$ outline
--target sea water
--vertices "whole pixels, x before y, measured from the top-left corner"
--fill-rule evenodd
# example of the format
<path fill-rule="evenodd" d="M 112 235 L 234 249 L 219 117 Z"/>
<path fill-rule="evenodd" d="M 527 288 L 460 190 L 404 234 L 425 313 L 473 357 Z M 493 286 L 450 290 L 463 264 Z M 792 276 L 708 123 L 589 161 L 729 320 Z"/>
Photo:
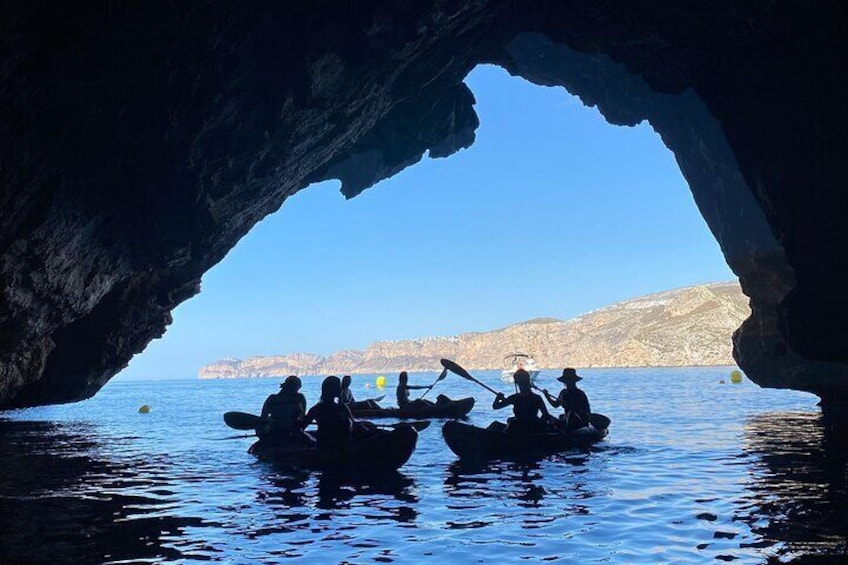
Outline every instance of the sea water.
<path fill-rule="evenodd" d="M 589 451 L 571 451 L 530 464 L 499 462 L 475 466 L 462 465 L 444 443 L 438 421 L 421 433 L 415 453 L 397 474 L 381 480 L 344 482 L 318 473 L 289 470 L 258 462 L 246 452 L 253 440 L 224 426 L 222 413 L 232 410 L 258 413 L 267 394 L 277 391 L 280 379 L 112 381 L 95 398 L 79 403 L 6 412 L 0 420 L 0 453 L 3 469 L 0 487 L 0 562 L 97 563 L 179 562 L 276 563 L 294 560 L 305 563 L 603 563 L 784 563 L 810 555 L 828 555 L 837 563 L 846 552 L 846 455 L 829 444 L 814 396 L 798 392 L 761 389 L 752 383 L 730 384 L 730 367 L 674 369 L 587 369 L 580 372 L 593 409 L 613 419 L 608 439 Z M 429 393 L 478 399 L 469 421 L 483 426 L 509 414 L 491 409 L 492 393 L 452 374 Z M 385 394 L 384 406 L 393 404 L 396 375 L 387 375 L 387 389 L 375 389 L 376 375 L 354 376 L 353 392 L 359 399 Z M 311 404 L 317 398 L 321 378 L 304 377 L 304 391 Z M 491 386 L 511 392 L 494 371 L 476 375 Z M 557 391 L 556 372 L 542 371 L 536 383 Z M 412 384 L 430 384 L 436 372 L 411 375 Z M 146 403 L 150 413 L 137 412 Z"/>

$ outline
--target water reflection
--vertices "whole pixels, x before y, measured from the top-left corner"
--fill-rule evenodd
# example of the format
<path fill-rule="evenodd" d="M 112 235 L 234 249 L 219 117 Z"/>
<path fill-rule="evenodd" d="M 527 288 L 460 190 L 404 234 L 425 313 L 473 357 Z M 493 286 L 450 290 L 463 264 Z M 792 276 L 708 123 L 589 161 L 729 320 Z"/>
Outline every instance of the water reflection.
<path fill-rule="evenodd" d="M 170 491 L 163 489 L 155 496 L 131 494 L 134 486 L 138 486 L 137 468 L 129 463 L 119 464 L 94 455 L 99 447 L 89 429 L 38 422 L 20 422 L 0 421 L 0 456 L 5 470 L 0 477 L 0 529 L 2 533 L 2 555 L 5 562 L 86 563 L 147 559 L 177 559 L 193 555 L 167 546 L 166 538 L 181 536 L 187 528 L 206 524 L 201 518 L 173 516 L 161 511 L 168 506 Z M 92 482 L 98 486 L 93 489 L 88 487 Z"/>
<path fill-rule="evenodd" d="M 596 493 L 591 482 L 580 476 L 587 472 L 587 455 L 561 456 L 538 462 L 494 462 L 472 463 L 457 461 L 447 466 L 447 474 L 444 481 L 446 493 L 452 500 L 449 508 L 456 510 L 473 510 L 477 520 L 448 522 L 447 526 L 454 529 L 481 528 L 497 524 L 504 517 L 493 513 L 486 519 L 480 519 L 480 511 L 492 507 L 492 500 L 498 500 L 506 507 L 527 509 L 512 517 L 519 517 L 524 529 L 534 529 L 546 526 L 556 521 L 591 514 L 589 500 L 595 497 Z"/>
<path fill-rule="evenodd" d="M 716 419 L 715 392 L 693 380 L 672 394 L 677 379 L 660 382 L 662 394 L 694 400 L 673 404 L 657 418 L 642 411 L 616 411 L 617 435 L 588 453 L 574 451 L 530 463 L 498 462 L 473 466 L 458 462 L 445 446 L 438 428 L 420 436 L 418 449 L 401 473 L 359 482 L 260 463 L 247 454 L 248 438 L 217 441 L 222 424 L 218 412 L 205 417 L 190 410 L 192 395 L 175 394 L 171 414 L 133 419 L 138 401 L 118 399 L 65 412 L 60 423 L 0 422 L 0 456 L 5 464 L 0 483 L 0 562 L 215 561 L 225 563 L 280 563 L 292 558 L 319 563 L 421 562 L 436 557 L 448 562 L 605 562 L 627 564 L 732 562 L 741 563 L 839 563 L 845 555 L 848 492 L 845 454 L 831 445 L 820 417 L 810 403 L 807 412 L 775 412 L 749 417 L 775 406 L 794 411 L 795 405 L 764 397 L 767 392 L 722 388 L 721 407 L 728 417 Z M 221 384 L 221 406 L 231 406 L 230 385 Z M 115 417 L 115 406 L 129 408 Z"/>
<path fill-rule="evenodd" d="M 848 458 L 844 449 L 832 441 L 826 431 L 827 423 L 821 414 L 806 412 L 762 413 L 748 419 L 744 427 L 744 441 L 751 479 L 748 485 L 748 492 L 742 499 L 735 519 L 748 523 L 753 532 L 763 540 L 755 543 L 774 547 L 781 560 L 798 558 L 798 563 L 806 563 L 805 554 L 836 555 L 840 561 L 846 553 L 848 534 Z"/>
<path fill-rule="evenodd" d="M 539 471 L 540 467 L 538 463 L 520 463 L 506 462 L 484 463 L 469 463 L 457 461 L 449 465 L 445 483 L 447 494 L 458 498 L 475 499 L 483 499 L 494 496 L 516 499 L 520 506 L 538 506 L 544 497 L 545 490 L 541 483 L 543 478 Z"/>
<path fill-rule="evenodd" d="M 370 509 L 376 512 L 383 512 L 380 517 L 402 522 L 410 522 L 419 515 L 413 507 L 420 501 L 414 493 L 415 481 L 401 472 L 385 473 L 377 476 L 352 478 L 327 472 L 310 472 L 268 464 L 262 476 L 263 482 L 256 494 L 258 500 L 279 511 L 279 517 L 286 522 L 305 517 L 302 513 L 291 514 L 292 511 L 314 508 L 322 510 L 348 510 L 352 508 Z M 391 500 L 403 504 L 390 504 Z"/>
<path fill-rule="evenodd" d="M 195 456 L 189 451 L 171 455 L 145 451 L 133 437 L 102 437 L 92 425 L 0 421 L 0 456 L 5 465 L 0 481 L 0 562 L 93 563 L 186 560 L 224 560 L 243 551 L 240 545 L 254 543 L 278 557 L 302 557 L 316 538 L 345 555 L 360 556 L 385 551 L 383 543 L 358 536 L 363 526 L 386 524 L 414 525 L 420 514 L 415 480 L 400 472 L 352 481 L 332 474 L 283 469 L 236 456 L 232 464 L 210 459 L 206 453 Z"/>

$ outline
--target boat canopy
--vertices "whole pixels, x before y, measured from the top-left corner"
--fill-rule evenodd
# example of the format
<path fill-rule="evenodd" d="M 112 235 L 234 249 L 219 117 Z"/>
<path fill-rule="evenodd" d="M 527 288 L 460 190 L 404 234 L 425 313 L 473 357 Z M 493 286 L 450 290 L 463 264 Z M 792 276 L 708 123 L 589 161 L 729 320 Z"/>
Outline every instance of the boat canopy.
<path fill-rule="evenodd" d="M 517 358 L 533 358 L 533 355 L 522 353 L 511 353 L 513 354 L 506 355 L 503 360 L 511 360 Z"/>

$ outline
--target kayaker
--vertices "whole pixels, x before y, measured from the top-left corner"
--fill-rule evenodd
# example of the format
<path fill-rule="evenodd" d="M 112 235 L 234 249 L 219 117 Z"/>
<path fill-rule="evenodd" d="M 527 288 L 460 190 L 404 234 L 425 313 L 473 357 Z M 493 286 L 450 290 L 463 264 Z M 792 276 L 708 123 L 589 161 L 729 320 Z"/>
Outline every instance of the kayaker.
<path fill-rule="evenodd" d="M 535 433 L 545 428 L 544 421 L 551 418 L 542 398 L 538 395 L 532 392 L 529 372 L 523 369 L 517 369 L 512 377 L 519 391 L 506 398 L 503 393 L 498 393 L 492 405 L 494 410 L 513 405 L 514 417 L 509 418 L 506 432 Z M 544 419 L 540 419 L 540 414 Z"/>
<path fill-rule="evenodd" d="M 583 378 L 578 376 L 574 368 L 564 368 L 561 376 L 556 379 L 566 385 L 555 399 L 547 390 L 542 390 L 549 403 L 556 408 L 561 406 L 564 410 L 560 420 L 566 430 L 573 430 L 588 425 L 591 412 L 589 401 L 585 392 L 578 388 L 576 383 Z"/>
<path fill-rule="evenodd" d="M 288 441 L 294 438 L 303 439 L 303 431 L 306 412 L 306 400 L 304 395 L 299 392 L 302 384 L 300 379 L 294 375 L 290 375 L 280 386 L 280 392 L 268 396 L 262 407 L 261 418 L 262 424 L 258 431 L 260 439 L 272 441 Z"/>
<path fill-rule="evenodd" d="M 350 388 L 352 381 L 351 375 L 344 375 L 342 379 L 341 384 L 340 402 L 346 405 L 352 404 L 356 402 L 352 392 Z"/>
<path fill-rule="evenodd" d="M 353 423 L 353 417 L 348 407 L 339 402 L 341 391 L 341 383 L 337 376 L 328 376 L 322 383 L 320 401 L 310 409 L 305 418 L 305 426 L 316 421 L 318 428 L 316 435 L 319 449 L 342 449 L 348 446 L 350 442 Z"/>
<path fill-rule="evenodd" d="M 351 375 L 344 375 L 341 382 L 341 387 L 340 402 L 346 405 L 353 410 L 354 408 L 367 409 L 379 409 L 381 408 L 376 401 L 369 399 L 361 401 L 356 401 L 350 388 L 352 381 Z"/>
<path fill-rule="evenodd" d="M 409 391 L 417 389 L 427 389 L 431 388 L 430 386 L 408 385 L 408 375 L 406 371 L 402 371 L 399 375 L 398 385 L 396 391 L 397 403 L 399 408 L 404 409 L 422 409 L 432 407 L 437 404 L 441 404 L 452 401 L 444 395 L 438 395 L 436 403 L 422 398 L 411 400 L 409 398 Z"/>

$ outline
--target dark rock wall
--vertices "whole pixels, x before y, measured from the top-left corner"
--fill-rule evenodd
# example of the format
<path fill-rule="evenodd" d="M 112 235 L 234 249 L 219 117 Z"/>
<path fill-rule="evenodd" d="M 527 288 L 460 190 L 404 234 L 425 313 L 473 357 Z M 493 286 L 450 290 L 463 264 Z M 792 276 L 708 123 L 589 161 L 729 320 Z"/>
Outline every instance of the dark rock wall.
<path fill-rule="evenodd" d="M 736 358 L 759 384 L 810 390 L 838 403 L 846 396 L 846 293 L 841 291 L 848 237 L 839 158 L 846 155 L 846 80 L 839 67 L 848 39 L 838 3 L 760 2 L 707 2 L 387 1 L 364 3 L 186 2 L 174 3 L 4 3 L 0 43 L 0 408 L 71 401 L 92 395 L 170 322 L 170 310 L 198 291 L 200 278 L 257 222 L 310 182 L 337 177 L 349 198 L 428 155 L 441 158 L 473 143 L 477 119 L 463 78 L 478 62 L 494 63 L 538 84 L 563 85 L 600 110 L 611 123 L 632 125 L 647 118 L 675 154 L 698 205 L 751 300 L 754 314 L 734 336 Z"/>

